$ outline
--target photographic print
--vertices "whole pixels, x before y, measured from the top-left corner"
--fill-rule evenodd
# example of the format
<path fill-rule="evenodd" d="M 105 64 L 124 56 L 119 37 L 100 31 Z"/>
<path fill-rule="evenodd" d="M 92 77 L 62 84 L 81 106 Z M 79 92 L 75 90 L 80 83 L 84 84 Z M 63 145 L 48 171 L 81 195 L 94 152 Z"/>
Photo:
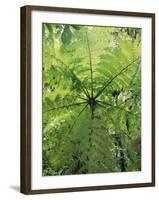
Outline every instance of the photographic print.
<path fill-rule="evenodd" d="M 146 13 L 100 10 L 49 7 L 45 6 L 23 6 L 21 10 L 21 170 L 21 182 L 20 191 L 25 194 L 33 194 L 84 191 L 138 187 L 149 187 L 155 185 L 155 13 Z"/>
<path fill-rule="evenodd" d="M 88 26 L 61 24 L 52 24 L 44 23 L 43 26 L 43 122 L 43 176 L 78 174 L 138 171 L 141 169 L 141 29 L 135 28 Z"/>

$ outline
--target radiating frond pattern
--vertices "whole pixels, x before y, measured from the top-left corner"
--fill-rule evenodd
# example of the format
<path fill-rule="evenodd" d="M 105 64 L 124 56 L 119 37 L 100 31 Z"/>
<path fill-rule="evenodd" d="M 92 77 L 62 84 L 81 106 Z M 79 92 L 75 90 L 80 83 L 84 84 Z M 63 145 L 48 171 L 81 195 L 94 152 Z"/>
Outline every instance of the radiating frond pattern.
<path fill-rule="evenodd" d="M 141 29 L 131 28 L 86 26 L 55 24 L 43 24 L 43 122 L 43 149 L 43 176 L 76 174 L 121 172 L 136 171 L 141 170 Z"/>

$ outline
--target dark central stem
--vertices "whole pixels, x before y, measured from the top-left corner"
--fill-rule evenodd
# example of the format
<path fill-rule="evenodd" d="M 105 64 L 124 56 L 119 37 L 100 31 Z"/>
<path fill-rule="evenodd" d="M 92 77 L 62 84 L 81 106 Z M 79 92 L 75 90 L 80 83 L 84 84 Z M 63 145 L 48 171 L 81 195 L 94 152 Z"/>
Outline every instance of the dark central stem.
<path fill-rule="evenodd" d="M 90 107 L 91 113 L 91 117 L 93 121 L 94 118 L 94 113 L 97 102 L 95 98 L 94 97 L 90 97 L 88 100 L 88 103 Z"/>
<path fill-rule="evenodd" d="M 90 98 L 89 97 L 88 102 L 90 106 L 95 106 L 96 105 L 96 101 L 95 98 Z"/>

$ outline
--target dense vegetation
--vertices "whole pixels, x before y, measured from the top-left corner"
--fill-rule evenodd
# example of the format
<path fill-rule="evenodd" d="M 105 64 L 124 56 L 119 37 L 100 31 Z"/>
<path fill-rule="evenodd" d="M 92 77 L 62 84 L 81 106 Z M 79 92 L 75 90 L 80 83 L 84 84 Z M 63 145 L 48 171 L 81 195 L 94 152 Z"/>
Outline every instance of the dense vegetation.
<path fill-rule="evenodd" d="M 77 174 L 96 173 L 117 172 L 136 171 L 141 170 L 141 74 L 140 65 L 141 43 L 141 30 L 134 28 L 100 27 L 54 24 L 43 24 L 43 175 L 58 175 Z"/>

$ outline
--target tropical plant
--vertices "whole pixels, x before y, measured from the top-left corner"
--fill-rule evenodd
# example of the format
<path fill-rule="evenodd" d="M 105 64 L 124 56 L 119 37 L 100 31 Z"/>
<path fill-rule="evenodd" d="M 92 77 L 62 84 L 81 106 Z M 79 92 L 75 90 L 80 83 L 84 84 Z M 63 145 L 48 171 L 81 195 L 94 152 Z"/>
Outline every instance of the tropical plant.
<path fill-rule="evenodd" d="M 105 27 L 93 26 L 86 26 L 55 24 L 43 24 L 43 175 L 59 175 L 76 174 L 97 173 L 116 172 L 137 171 L 141 169 L 141 71 L 140 67 L 141 47 L 141 30 L 136 28 Z"/>

